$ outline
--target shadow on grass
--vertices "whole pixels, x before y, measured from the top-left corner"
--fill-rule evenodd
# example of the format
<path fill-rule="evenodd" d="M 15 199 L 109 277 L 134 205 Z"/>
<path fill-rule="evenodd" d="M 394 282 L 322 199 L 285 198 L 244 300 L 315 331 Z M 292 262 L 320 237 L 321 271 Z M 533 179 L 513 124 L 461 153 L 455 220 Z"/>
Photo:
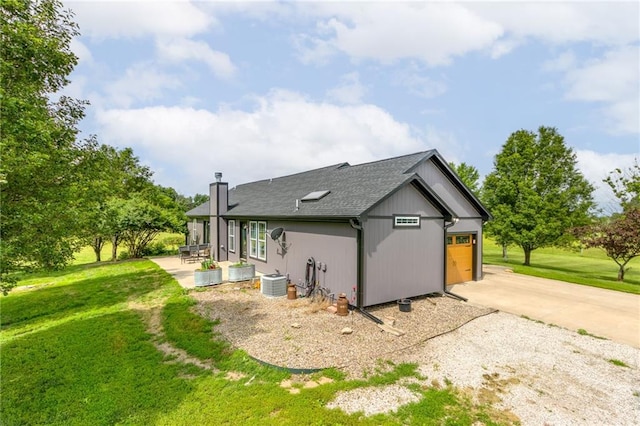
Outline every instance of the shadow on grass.
<path fill-rule="evenodd" d="M 125 311 L 66 323 L 27 335 L 3 345 L 3 360 L 1 381 L 3 406 L 0 424 L 90 424 L 94 425 L 123 423 L 152 424 L 154 418 L 174 410 L 195 386 L 181 376 L 202 374 L 201 370 L 189 365 L 164 363 L 162 354 L 156 350 L 138 315 Z"/>
<path fill-rule="evenodd" d="M 37 321 L 61 319 L 69 315 L 102 308 L 106 308 L 126 301 L 135 297 L 139 297 L 173 283 L 175 291 L 180 291 L 169 275 L 151 263 L 138 262 L 132 265 L 136 268 L 122 271 L 122 264 L 104 265 L 98 265 L 107 268 L 95 277 L 73 279 L 73 275 L 93 268 L 85 268 L 81 265 L 56 273 L 56 277 L 63 277 L 67 275 L 71 281 L 70 283 L 52 281 L 51 285 L 36 286 L 33 290 L 15 292 L 1 299 L 2 306 L 1 329 L 6 330 L 14 326 L 27 325 L 31 322 Z"/>

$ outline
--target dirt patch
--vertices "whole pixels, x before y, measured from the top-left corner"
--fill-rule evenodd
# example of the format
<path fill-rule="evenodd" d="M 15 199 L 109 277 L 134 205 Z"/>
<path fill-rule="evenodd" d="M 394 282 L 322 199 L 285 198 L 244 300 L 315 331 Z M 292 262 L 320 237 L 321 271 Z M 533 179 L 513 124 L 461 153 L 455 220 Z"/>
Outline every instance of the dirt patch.
<path fill-rule="evenodd" d="M 209 362 L 203 361 L 190 355 L 185 351 L 172 345 L 167 342 L 162 325 L 162 315 L 161 317 L 162 306 L 162 302 L 156 302 L 152 304 L 145 304 L 133 301 L 129 303 L 129 308 L 139 313 L 146 325 L 147 332 L 154 336 L 153 343 L 156 348 L 166 356 L 165 362 L 169 364 L 179 363 L 186 364 L 191 364 L 203 369 L 215 372 L 219 371 Z"/>

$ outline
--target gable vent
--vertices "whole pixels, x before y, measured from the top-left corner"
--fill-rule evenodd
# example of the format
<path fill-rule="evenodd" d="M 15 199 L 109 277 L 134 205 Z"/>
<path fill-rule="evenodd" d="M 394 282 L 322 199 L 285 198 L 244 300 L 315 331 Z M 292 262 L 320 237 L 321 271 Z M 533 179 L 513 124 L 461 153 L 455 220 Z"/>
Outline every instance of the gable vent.
<path fill-rule="evenodd" d="M 332 191 L 329 190 L 323 190 L 319 191 L 315 191 L 311 192 L 303 197 L 301 200 L 302 202 L 311 201 L 317 201 L 321 199 L 327 195 Z"/>

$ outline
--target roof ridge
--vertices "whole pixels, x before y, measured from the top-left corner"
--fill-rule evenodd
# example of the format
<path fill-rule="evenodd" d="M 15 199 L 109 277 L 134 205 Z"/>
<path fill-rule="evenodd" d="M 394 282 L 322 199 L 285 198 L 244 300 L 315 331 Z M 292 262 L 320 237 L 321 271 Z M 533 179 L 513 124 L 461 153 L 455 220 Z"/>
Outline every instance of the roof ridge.
<path fill-rule="evenodd" d="M 430 149 L 432 150 L 420 151 L 409 154 L 406 154 L 394 157 L 376 160 L 375 160 L 368 162 L 353 165 L 350 167 L 356 167 L 369 165 L 377 163 L 387 162 L 397 160 L 408 157 L 415 156 L 419 154 L 424 154 L 425 157 L 427 154 L 431 154 L 434 150 L 435 149 Z"/>
<path fill-rule="evenodd" d="M 286 175 L 269 178 L 243 183 L 235 186 L 234 189 L 241 186 L 257 184 L 263 182 L 270 182 L 287 178 L 289 178 L 306 174 L 325 170 L 338 169 L 345 166 L 345 165 L 349 166 L 349 162 L 341 162 L 343 163 L 338 163 L 327 166 L 321 167 L 314 169 L 299 172 Z"/>

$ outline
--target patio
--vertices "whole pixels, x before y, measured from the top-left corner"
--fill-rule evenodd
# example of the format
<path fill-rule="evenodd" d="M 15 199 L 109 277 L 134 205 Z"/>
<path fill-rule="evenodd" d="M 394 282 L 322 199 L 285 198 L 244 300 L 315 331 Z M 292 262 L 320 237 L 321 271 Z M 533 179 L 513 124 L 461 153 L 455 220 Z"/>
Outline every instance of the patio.
<path fill-rule="evenodd" d="M 182 287 L 190 289 L 195 287 L 194 275 L 193 272 L 200 267 L 200 261 L 188 262 L 184 262 L 180 255 L 175 256 L 151 258 L 151 260 L 174 277 Z M 228 281 L 228 269 L 232 262 L 226 261 L 216 263 L 222 268 L 222 275 L 223 283 Z M 262 274 L 256 271 L 256 279 L 258 279 Z"/>

